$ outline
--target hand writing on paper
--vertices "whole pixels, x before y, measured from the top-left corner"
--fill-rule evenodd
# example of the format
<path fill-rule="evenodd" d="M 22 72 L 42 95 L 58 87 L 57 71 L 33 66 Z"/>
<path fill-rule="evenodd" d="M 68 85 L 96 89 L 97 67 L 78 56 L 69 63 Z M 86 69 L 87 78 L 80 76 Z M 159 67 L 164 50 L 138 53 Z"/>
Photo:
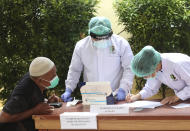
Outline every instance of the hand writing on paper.
<path fill-rule="evenodd" d="M 172 96 L 164 98 L 161 102 L 161 104 L 167 104 L 167 103 L 171 104 L 176 102 L 180 100 L 176 95 L 174 96 Z"/>
<path fill-rule="evenodd" d="M 135 94 L 128 94 L 126 97 L 126 101 L 129 102 L 133 102 L 138 100 L 141 99 L 141 95 L 139 94 L 133 95 Z"/>
<path fill-rule="evenodd" d="M 63 101 L 60 99 L 62 98 L 60 98 L 54 94 L 48 98 L 48 103 L 59 102 Z"/>

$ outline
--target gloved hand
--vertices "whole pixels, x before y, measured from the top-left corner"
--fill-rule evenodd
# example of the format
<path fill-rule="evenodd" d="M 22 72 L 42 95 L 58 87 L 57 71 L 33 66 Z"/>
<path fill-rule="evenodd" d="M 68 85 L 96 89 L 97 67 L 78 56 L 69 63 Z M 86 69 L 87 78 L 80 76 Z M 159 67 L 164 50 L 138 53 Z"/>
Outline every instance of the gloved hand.
<path fill-rule="evenodd" d="M 117 99 L 118 101 L 125 100 L 126 94 L 126 92 L 121 88 L 119 88 L 117 96 Z"/>
<path fill-rule="evenodd" d="M 61 99 L 65 102 L 73 101 L 72 100 L 73 98 L 71 96 L 72 90 L 70 88 L 66 88 L 65 92 L 61 95 Z"/>

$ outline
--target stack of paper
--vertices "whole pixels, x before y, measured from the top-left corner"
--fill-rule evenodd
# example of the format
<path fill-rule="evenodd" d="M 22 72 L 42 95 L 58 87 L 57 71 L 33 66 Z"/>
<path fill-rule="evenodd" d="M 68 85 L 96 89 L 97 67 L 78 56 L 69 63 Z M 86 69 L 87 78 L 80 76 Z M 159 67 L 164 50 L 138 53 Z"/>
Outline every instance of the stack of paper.
<path fill-rule="evenodd" d="M 139 108 L 152 108 L 152 109 L 156 107 L 158 107 L 164 105 L 159 102 L 151 101 L 134 101 L 136 102 L 128 103 L 123 104 L 130 107 Z"/>
<path fill-rule="evenodd" d="M 112 92 L 111 85 L 110 87 L 110 82 L 86 82 L 86 85 L 82 86 L 80 90 L 82 95 L 83 106 L 84 105 L 105 105 L 107 104 L 106 97 L 110 95 Z"/>
<path fill-rule="evenodd" d="M 180 103 L 180 104 L 173 106 L 170 107 L 177 108 L 183 108 L 190 107 L 190 104 L 186 103 Z"/>

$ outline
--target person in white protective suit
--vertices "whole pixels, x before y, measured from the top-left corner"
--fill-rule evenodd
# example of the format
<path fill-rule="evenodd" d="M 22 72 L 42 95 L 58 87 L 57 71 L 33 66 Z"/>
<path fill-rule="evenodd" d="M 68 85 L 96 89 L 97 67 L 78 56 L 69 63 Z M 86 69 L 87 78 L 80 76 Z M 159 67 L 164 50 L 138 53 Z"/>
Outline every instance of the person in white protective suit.
<path fill-rule="evenodd" d="M 73 54 L 68 73 L 67 78 L 65 82 L 66 87 L 65 92 L 60 96 L 65 103 L 72 100 L 71 94 L 76 87 L 80 77 L 81 73 L 83 73 L 83 78 L 84 82 L 97 82 L 108 81 L 111 83 L 111 87 L 113 92 L 117 92 L 117 100 L 125 100 L 126 95 L 132 87 L 134 75 L 130 69 L 130 65 L 133 55 L 131 48 L 128 42 L 123 38 L 115 34 L 113 34 L 110 21 L 104 17 L 92 17 L 89 23 L 89 35 L 83 39 L 77 42 Z"/>
<path fill-rule="evenodd" d="M 175 94 L 174 96 L 167 97 L 162 100 L 161 103 L 164 104 L 171 104 L 176 102 L 180 100 L 185 100 L 189 98 L 190 98 L 190 57 L 184 54 L 178 53 L 160 53 L 155 50 L 152 46 L 145 46 L 140 52 L 135 55 L 131 63 L 131 67 L 134 74 L 139 77 L 143 77 L 147 79 L 146 83 L 144 87 L 138 94 L 134 95 L 128 95 L 125 99 L 129 102 L 135 101 L 140 99 L 144 99 L 150 97 L 154 95 L 158 92 L 160 87 L 162 83 L 166 85 L 170 88 L 174 90 Z"/>

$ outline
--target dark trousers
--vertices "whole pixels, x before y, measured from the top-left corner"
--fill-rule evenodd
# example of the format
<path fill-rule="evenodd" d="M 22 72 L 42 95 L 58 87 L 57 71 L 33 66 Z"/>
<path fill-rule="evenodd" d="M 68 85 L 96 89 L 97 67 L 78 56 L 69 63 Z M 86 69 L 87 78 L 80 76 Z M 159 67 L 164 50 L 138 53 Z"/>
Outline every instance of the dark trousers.
<path fill-rule="evenodd" d="M 22 123 L 20 122 L 17 122 L 13 123 L 0 123 L 0 131 L 38 131 L 34 129 L 32 128 L 28 128 L 28 129 L 24 127 Z"/>

